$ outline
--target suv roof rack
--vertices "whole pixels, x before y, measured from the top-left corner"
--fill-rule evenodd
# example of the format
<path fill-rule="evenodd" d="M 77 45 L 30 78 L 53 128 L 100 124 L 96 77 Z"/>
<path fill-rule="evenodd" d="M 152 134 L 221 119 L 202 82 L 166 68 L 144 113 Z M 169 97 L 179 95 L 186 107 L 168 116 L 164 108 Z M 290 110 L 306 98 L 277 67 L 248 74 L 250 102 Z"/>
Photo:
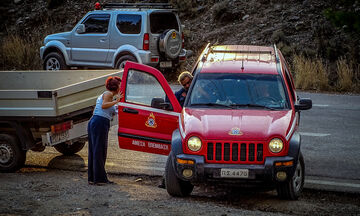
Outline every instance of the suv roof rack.
<path fill-rule="evenodd" d="M 135 8 L 143 9 L 141 8 L 152 9 L 174 9 L 170 3 L 107 3 L 102 7 L 105 9 L 109 9 L 128 8 Z"/>
<path fill-rule="evenodd" d="M 206 47 L 204 51 L 205 51 L 202 57 L 201 61 L 204 62 L 205 62 L 210 53 L 227 53 L 244 54 L 258 54 L 260 60 L 260 55 L 262 54 L 266 54 L 271 55 L 271 56 L 275 54 L 275 57 L 279 57 L 277 56 L 277 52 L 274 53 L 270 50 L 240 50 L 222 49 L 214 49 L 214 47 L 209 45 L 211 44 L 209 43 Z"/>

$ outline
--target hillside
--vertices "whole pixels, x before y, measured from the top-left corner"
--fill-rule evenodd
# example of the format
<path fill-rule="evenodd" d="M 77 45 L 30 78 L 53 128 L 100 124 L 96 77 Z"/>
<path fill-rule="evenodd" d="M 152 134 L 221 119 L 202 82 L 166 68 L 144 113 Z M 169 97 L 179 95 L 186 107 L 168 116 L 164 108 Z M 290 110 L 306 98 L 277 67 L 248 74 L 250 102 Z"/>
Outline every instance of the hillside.
<path fill-rule="evenodd" d="M 193 50 L 195 55 L 182 67 L 189 70 L 200 51 L 208 42 L 222 44 L 244 44 L 267 45 L 276 44 L 291 63 L 295 55 L 300 55 L 309 58 L 319 58 L 329 67 L 328 76 L 330 85 L 335 85 L 338 77 L 336 73 L 336 61 L 340 58 L 345 59 L 349 64 L 359 66 L 360 56 L 360 39 L 359 32 L 351 31 L 350 26 L 344 25 L 338 28 L 333 24 L 338 24 L 325 16 L 325 11 L 331 11 L 342 10 L 360 12 L 360 5 L 358 1 L 294 0 L 251 0 L 247 1 L 235 0 L 213 0 L 209 1 L 197 0 L 170 0 L 174 7 L 178 8 L 180 17 L 185 27 L 185 48 Z M 4 45 L 8 35 L 18 35 L 28 44 L 33 44 L 34 48 L 28 49 L 36 49 L 37 55 L 43 39 L 47 34 L 70 30 L 86 12 L 93 9 L 95 1 L 80 0 L 76 1 L 68 0 L 13 0 L 5 2 L 0 8 L 1 30 L 0 37 Z M 7 64 L 5 59 L 0 65 L 0 69 L 23 69 L 14 64 Z M 41 64 L 39 59 L 32 60 L 26 59 L 34 64 L 31 69 L 41 69 Z M 360 75 L 355 73 L 356 81 Z M 4 51 L 0 57 L 4 58 Z"/>

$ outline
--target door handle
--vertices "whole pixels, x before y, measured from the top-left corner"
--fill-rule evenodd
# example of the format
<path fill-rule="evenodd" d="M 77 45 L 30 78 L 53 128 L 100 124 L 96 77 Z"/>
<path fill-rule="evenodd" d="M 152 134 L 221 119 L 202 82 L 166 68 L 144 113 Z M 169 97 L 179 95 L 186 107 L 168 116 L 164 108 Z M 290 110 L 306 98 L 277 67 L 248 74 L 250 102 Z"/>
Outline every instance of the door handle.
<path fill-rule="evenodd" d="M 100 42 L 106 42 L 106 39 L 100 39 Z"/>
<path fill-rule="evenodd" d="M 134 114 L 138 114 L 138 110 L 133 109 L 129 108 L 123 108 L 123 112 L 131 113 Z"/>

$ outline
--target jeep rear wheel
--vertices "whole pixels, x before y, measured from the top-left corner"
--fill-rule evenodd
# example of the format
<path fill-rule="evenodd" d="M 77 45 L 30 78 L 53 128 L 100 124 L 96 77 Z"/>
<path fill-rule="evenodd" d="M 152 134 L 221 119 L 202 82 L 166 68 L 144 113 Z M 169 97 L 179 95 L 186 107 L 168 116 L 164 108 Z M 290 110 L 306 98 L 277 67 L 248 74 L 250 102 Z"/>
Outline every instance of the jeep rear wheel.
<path fill-rule="evenodd" d="M 296 200 L 298 199 L 303 189 L 305 177 L 305 166 L 303 156 L 300 151 L 300 153 L 296 169 L 294 174 L 292 178 L 289 180 L 285 182 L 278 185 L 277 188 L 278 196 L 283 199 Z"/>
<path fill-rule="evenodd" d="M 178 57 L 181 51 L 182 47 L 182 38 L 179 32 L 173 29 L 169 30 L 167 30 L 163 32 L 159 39 L 159 48 L 160 52 L 165 54 L 165 57 L 172 59 L 174 59 Z"/>
<path fill-rule="evenodd" d="M 130 55 L 123 55 L 125 56 L 121 56 L 117 61 L 116 64 L 116 68 L 119 69 L 124 69 L 126 61 L 128 61 L 137 62 L 136 58 L 134 56 Z"/>
<path fill-rule="evenodd" d="M 62 55 L 58 53 L 54 52 L 47 54 L 45 58 L 43 68 L 44 66 L 44 70 L 50 71 L 65 70 L 67 69 L 67 67 L 65 63 L 65 61 Z"/>
<path fill-rule="evenodd" d="M 7 134 L 0 134 L 0 171 L 3 172 L 11 172 L 15 171 L 19 169 L 24 165 L 26 158 L 26 151 L 22 150 L 20 146 L 20 144 L 15 136 Z"/>
<path fill-rule="evenodd" d="M 55 149 L 59 152 L 65 155 L 72 155 L 80 151 L 84 147 L 85 143 L 84 141 L 77 141 L 70 145 L 69 145 L 65 143 L 61 143 L 54 146 Z"/>
<path fill-rule="evenodd" d="M 189 195 L 192 191 L 194 187 L 190 182 L 179 179 L 176 175 L 175 170 L 173 166 L 173 156 L 171 152 L 167 160 L 165 171 L 165 184 L 167 191 L 171 196 L 184 197 Z"/>

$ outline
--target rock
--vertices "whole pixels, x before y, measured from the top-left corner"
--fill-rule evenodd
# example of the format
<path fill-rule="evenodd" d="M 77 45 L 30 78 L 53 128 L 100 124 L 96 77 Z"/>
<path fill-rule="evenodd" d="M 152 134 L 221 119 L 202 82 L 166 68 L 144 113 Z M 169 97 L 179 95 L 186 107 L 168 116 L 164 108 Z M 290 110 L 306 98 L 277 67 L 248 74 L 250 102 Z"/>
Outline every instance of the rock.
<path fill-rule="evenodd" d="M 242 19 L 243 20 L 245 20 L 249 18 L 251 16 L 247 14 L 248 15 L 243 16 Z"/>
<path fill-rule="evenodd" d="M 303 21 L 299 21 L 301 22 L 297 22 L 295 25 L 295 29 L 298 31 L 301 30 L 305 27 L 305 23 Z"/>
<path fill-rule="evenodd" d="M 14 4 L 18 4 L 22 3 L 22 0 L 14 0 Z"/>
<path fill-rule="evenodd" d="M 289 18 L 289 21 L 297 21 L 301 18 L 298 16 L 293 16 Z"/>

